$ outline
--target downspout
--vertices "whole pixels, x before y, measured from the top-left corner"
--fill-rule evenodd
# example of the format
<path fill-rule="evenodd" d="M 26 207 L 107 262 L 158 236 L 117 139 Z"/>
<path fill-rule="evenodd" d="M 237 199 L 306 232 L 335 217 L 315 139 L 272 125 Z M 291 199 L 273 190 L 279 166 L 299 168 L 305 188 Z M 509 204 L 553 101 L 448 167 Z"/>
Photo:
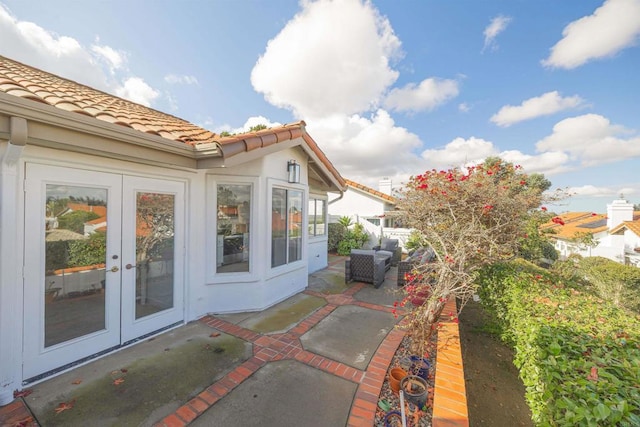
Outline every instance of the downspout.
<path fill-rule="evenodd" d="M 23 246 L 19 241 L 20 233 L 17 226 L 19 194 L 18 166 L 27 142 L 28 132 L 26 119 L 17 117 L 10 117 L 10 137 L 3 152 L 0 152 L 0 340 L 1 344 L 0 349 L 0 407 L 9 403 L 13 400 L 13 391 L 21 389 L 22 363 L 21 357 L 22 341 L 22 301 L 23 289 L 22 285 L 20 260 L 16 249 Z"/>
<path fill-rule="evenodd" d="M 337 198 L 328 202 L 328 205 L 330 205 L 340 200 L 344 197 L 344 191 L 340 191 L 340 196 Z"/>

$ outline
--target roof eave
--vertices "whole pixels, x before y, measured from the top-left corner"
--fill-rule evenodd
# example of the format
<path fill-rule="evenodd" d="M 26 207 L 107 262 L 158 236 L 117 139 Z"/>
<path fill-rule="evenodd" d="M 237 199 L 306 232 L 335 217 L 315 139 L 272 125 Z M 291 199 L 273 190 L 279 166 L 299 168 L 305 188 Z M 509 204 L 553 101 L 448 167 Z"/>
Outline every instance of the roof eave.
<path fill-rule="evenodd" d="M 74 112 L 67 111 L 42 103 L 10 95 L 0 92 L 0 114 L 24 118 L 29 122 L 35 122 L 82 133 L 86 133 L 105 138 L 126 142 L 135 146 L 148 148 L 187 157 L 193 157 L 195 151 L 193 146 L 179 141 L 173 141 L 163 137 L 142 132 L 120 125 L 99 120 L 92 117 Z M 49 141 L 45 143 L 43 139 L 34 138 L 30 135 L 28 144 L 52 146 L 60 145 L 67 149 L 74 151 L 83 151 L 81 150 L 73 150 L 74 146 L 67 141 L 63 142 Z M 209 147 L 209 155 L 216 155 L 215 149 Z"/>

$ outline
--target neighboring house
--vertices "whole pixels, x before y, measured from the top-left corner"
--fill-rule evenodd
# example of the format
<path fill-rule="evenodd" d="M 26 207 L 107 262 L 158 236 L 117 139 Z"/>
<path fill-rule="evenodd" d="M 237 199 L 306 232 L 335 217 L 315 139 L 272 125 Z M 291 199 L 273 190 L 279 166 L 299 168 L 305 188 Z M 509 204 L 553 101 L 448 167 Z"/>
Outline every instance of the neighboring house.
<path fill-rule="evenodd" d="M 338 196 L 334 194 L 329 196 L 329 215 L 332 220 L 336 220 L 340 217 L 345 216 L 351 217 L 355 222 L 359 219 L 366 220 L 377 226 L 389 227 L 393 225 L 393 219 L 386 216 L 387 212 L 394 211 L 397 199 L 391 195 L 391 181 L 386 178 L 380 181 L 380 190 L 376 190 L 366 186 L 347 179 L 345 179 L 347 190 L 344 194 Z"/>
<path fill-rule="evenodd" d="M 389 238 L 398 238 L 402 247 L 409 234 L 409 230 L 398 227 L 396 216 L 393 215 L 398 199 L 392 195 L 392 181 L 385 177 L 379 181 L 379 190 L 345 179 L 347 190 L 344 194 L 338 196 L 334 194 L 329 194 L 329 214 L 331 222 L 335 222 L 341 217 L 346 216 L 351 218 L 354 223 L 361 223 L 372 236 L 371 244 L 375 245 L 382 235 Z"/>
<path fill-rule="evenodd" d="M 633 250 L 640 245 L 638 238 L 640 212 L 634 212 L 633 205 L 627 201 L 622 197 L 607 205 L 607 214 L 601 214 L 585 212 L 571 212 L 559 215 L 560 221 L 551 221 L 541 226 L 541 230 L 549 234 L 550 238 L 554 241 L 561 258 L 565 258 L 572 254 L 578 254 L 584 257 L 598 256 L 610 259 L 617 262 L 638 265 L 638 254 Z"/>
<path fill-rule="evenodd" d="M 300 122 L 251 133 L 223 137 L 178 118 L 93 89 L 0 56 L 0 406 L 12 400 L 15 389 L 158 332 L 212 313 L 262 310 L 306 288 L 309 273 L 327 266 L 327 205 L 329 192 L 342 193 L 346 183 Z M 67 226 L 71 212 L 92 211 L 96 215 Z"/>

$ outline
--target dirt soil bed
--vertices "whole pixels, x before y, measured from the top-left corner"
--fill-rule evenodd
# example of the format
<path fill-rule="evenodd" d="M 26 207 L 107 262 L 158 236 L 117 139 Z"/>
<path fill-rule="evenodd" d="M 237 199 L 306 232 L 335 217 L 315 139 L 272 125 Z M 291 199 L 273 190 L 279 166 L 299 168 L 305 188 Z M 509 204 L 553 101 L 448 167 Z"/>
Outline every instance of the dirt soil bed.
<path fill-rule="evenodd" d="M 470 426 L 510 427 L 517 426 L 533 426 L 531 419 L 531 414 L 524 398 L 525 389 L 518 375 L 518 371 L 513 364 L 513 351 L 485 330 L 489 319 L 479 303 L 471 301 L 464 308 L 460 316 L 460 330 Z"/>

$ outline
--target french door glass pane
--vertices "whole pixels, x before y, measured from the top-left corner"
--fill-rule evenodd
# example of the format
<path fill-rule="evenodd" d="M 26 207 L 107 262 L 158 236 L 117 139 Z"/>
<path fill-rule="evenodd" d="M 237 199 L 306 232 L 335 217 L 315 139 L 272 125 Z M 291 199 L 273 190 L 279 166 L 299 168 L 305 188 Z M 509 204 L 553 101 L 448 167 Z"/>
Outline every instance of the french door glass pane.
<path fill-rule="evenodd" d="M 45 328 L 44 345 L 47 347 L 105 329 L 105 284 L 107 205 L 107 190 L 98 188 L 47 184 L 46 189 L 45 216 L 45 281 L 44 292 Z"/>
<path fill-rule="evenodd" d="M 136 305 L 135 315 L 137 319 L 161 311 L 172 308 L 174 303 L 174 278 L 173 271 L 174 249 L 175 214 L 175 196 L 170 194 L 164 194 L 144 192 L 138 192 L 136 196 Z"/>
<path fill-rule="evenodd" d="M 249 272 L 249 265 L 250 222 L 251 214 L 251 185 L 247 184 L 227 185 L 219 184 L 217 188 L 217 228 L 216 273 L 235 272 Z"/>

